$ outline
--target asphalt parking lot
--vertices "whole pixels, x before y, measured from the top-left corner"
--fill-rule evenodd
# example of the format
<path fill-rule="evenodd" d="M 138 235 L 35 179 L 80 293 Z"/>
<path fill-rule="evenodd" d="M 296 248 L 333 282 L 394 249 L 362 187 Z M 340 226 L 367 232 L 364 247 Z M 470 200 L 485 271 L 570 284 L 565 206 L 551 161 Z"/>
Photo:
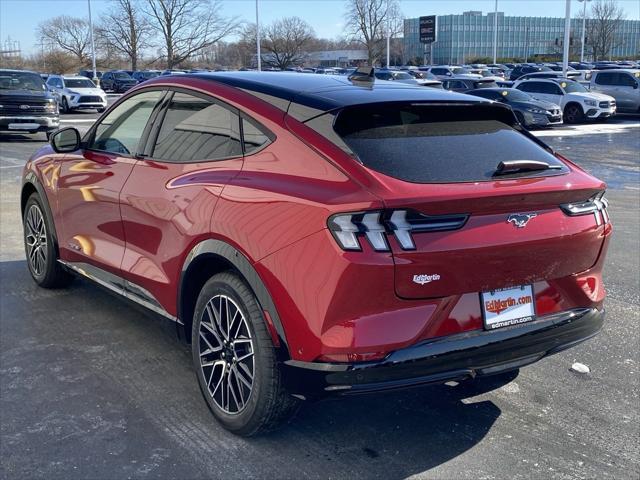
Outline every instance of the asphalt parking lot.
<path fill-rule="evenodd" d="M 250 439 L 234 437 L 216 424 L 199 393 L 188 348 L 173 338 L 160 322 L 84 281 L 76 281 L 69 290 L 49 291 L 37 288 L 29 277 L 24 257 L 19 206 L 20 172 L 25 160 L 44 143 L 44 134 L 33 138 L 23 135 L 0 136 L 0 471 L 3 478 L 386 478 L 560 478 L 637 479 L 640 475 L 640 278 L 640 116 L 619 116 L 607 122 L 535 132 L 538 136 L 609 184 L 610 210 L 615 229 L 605 273 L 608 291 L 606 328 L 595 339 L 522 370 L 510 383 L 486 383 L 483 389 L 467 385 L 430 387 L 375 396 L 333 400 L 305 405 L 291 423 L 271 435 Z M 62 124 L 86 130 L 98 115 L 88 112 L 62 116 Z M 585 376 L 569 371 L 574 361 L 588 365 L 592 371 Z"/>

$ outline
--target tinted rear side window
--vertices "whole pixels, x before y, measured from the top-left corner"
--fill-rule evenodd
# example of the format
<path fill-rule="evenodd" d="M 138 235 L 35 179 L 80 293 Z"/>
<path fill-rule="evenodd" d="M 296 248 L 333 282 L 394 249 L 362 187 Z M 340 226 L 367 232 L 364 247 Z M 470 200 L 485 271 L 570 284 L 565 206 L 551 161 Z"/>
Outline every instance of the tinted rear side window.
<path fill-rule="evenodd" d="M 424 106 L 409 105 L 401 108 L 395 106 L 358 107 L 343 110 L 338 116 L 334 124 L 334 129 L 348 147 L 366 167 L 395 178 L 414 183 L 434 183 L 467 182 L 492 180 L 500 161 L 519 160 L 534 160 L 562 166 L 562 170 L 549 170 L 499 177 L 500 179 L 527 176 L 546 176 L 568 171 L 559 160 L 542 147 L 488 113 L 474 115 L 463 107 L 435 108 Z"/>
<path fill-rule="evenodd" d="M 242 155 L 242 151 L 239 130 L 239 116 L 234 112 L 214 102 L 190 95 L 181 93 L 175 93 L 165 115 L 152 155 L 154 159 L 186 163 L 204 160 L 217 160 Z"/>
<path fill-rule="evenodd" d="M 245 154 L 250 154 L 264 147 L 267 143 L 271 141 L 270 135 L 266 133 L 250 120 L 243 116 L 242 120 L 243 132 L 243 138 Z"/>

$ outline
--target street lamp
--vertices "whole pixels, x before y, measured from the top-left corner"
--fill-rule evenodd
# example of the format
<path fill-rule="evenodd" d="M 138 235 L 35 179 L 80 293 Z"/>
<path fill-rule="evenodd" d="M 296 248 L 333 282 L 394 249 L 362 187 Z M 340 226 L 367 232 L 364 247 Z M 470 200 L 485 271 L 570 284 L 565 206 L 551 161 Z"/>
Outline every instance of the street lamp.
<path fill-rule="evenodd" d="M 98 80 L 97 77 L 96 67 L 95 48 L 93 30 L 92 22 L 91 9 L 91 0 L 87 0 L 88 6 L 89 19 L 90 39 L 91 43 L 92 61 L 93 77 L 93 81 L 97 83 Z"/>
<path fill-rule="evenodd" d="M 570 16 L 571 14 L 571 0 L 566 0 L 565 28 L 564 34 L 563 57 L 563 75 L 566 77 L 568 69 L 569 57 L 570 38 L 571 20 Z"/>
<path fill-rule="evenodd" d="M 583 19 L 582 32 L 581 47 L 581 51 L 580 62 L 583 63 L 584 61 L 584 54 L 586 30 L 586 12 L 587 2 L 592 0 L 578 0 L 579 2 L 584 3 L 583 8 Z"/>
<path fill-rule="evenodd" d="M 386 48 L 386 68 L 389 69 L 390 63 L 390 40 L 391 32 L 390 21 L 391 20 L 387 19 L 387 23 Z"/>
<path fill-rule="evenodd" d="M 498 0 L 495 0 L 494 19 L 494 27 L 493 50 L 493 61 L 494 65 L 497 64 L 497 41 L 498 13 Z"/>
<path fill-rule="evenodd" d="M 259 15 L 258 0 L 255 1 L 256 19 L 256 33 L 257 55 L 257 65 L 258 71 L 261 71 L 261 45 L 260 32 Z"/>

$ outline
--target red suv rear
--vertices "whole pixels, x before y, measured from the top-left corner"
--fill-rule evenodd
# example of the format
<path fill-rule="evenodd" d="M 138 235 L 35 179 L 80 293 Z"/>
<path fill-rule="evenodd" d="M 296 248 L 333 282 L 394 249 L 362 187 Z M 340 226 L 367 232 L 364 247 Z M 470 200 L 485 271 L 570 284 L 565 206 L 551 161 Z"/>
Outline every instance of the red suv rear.
<path fill-rule="evenodd" d="M 179 334 L 191 342 L 198 381 L 209 407 L 224 427 L 246 436 L 271 427 L 293 412 L 300 399 L 383 390 L 498 373 L 519 368 L 592 337 L 602 327 L 604 291 L 601 273 L 611 228 L 603 184 L 521 129 L 508 106 L 465 95 L 345 77 L 244 72 L 161 77 L 134 89 L 106 112 L 82 139 L 76 129 L 63 129 L 26 164 L 22 200 L 28 266 L 35 281 L 46 288 L 66 285 L 75 272 L 174 321 Z"/>

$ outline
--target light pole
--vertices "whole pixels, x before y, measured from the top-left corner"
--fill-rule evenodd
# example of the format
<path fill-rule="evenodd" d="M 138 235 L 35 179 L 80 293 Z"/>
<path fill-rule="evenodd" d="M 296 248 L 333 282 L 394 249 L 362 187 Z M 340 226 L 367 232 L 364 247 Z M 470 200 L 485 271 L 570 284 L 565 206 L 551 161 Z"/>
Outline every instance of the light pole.
<path fill-rule="evenodd" d="M 92 22 L 91 7 L 91 0 L 87 0 L 88 5 L 89 21 L 90 36 L 91 46 L 92 59 L 93 81 L 96 82 L 98 81 L 97 76 L 96 67 L 95 48 L 93 30 Z"/>
<path fill-rule="evenodd" d="M 571 18 L 570 19 L 571 11 L 571 0 L 566 0 L 565 28 L 564 36 L 563 55 L 563 75 L 566 77 L 568 69 L 569 57 L 570 38 Z"/>
<path fill-rule="evenodd" d="M 584 3 L 583 8 L 583 17 L 581 45 L 581 51 L 580 62 L 583 63 L 584 61 L 585 38 L 586 36 L 586 12 L 587 2 L 592 0 L 579 0 L 577 1 L 582 2 Z"/>
<path fill-rule="evenodd" d="M 261 43 L 260 34 L 259 13 L 258 0 L 255 1 L 256 19 L 256 33 L 257 55 L 257 65 L 258 71 L 261 71 Z"/>
<path fill-rule="evenodd" d="M 498 26 L 498 0 L 495 0 L 494 19 L 494 27 L 493 50 L 493 61 L 494 65 L 497 64 L 497 40 L 498 34 L 497 30 Z"/>
<path fill-rule="evenodd" d="M 387 20 L 386 51 L 386 68 L 389 69 L 390 63 L 390 39 L 391 31 L 390 22 L 391 21 Z"/>

